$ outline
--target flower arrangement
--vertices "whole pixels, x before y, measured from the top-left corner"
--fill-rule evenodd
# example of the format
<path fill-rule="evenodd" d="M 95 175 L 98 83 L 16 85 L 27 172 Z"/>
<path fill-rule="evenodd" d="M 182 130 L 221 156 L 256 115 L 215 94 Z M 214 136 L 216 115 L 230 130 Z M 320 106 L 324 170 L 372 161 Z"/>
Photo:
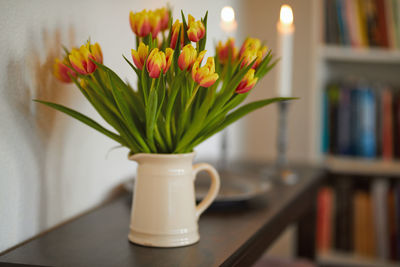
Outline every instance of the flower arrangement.
<path fill-rule="evenodd" d="M 239 49 L 235 45 L 233 39 L 228 39 L 226 43 L 219 42 L 216 48 L 216 55 L 203 60 L 206 54 L 207 14 L 198 21 L 190 15 L 186 18 L 182 11 L 182 21 L 177 20 L 172 24 L 171 11 L 165 7 L 152 11 L 145 10 L 135 13 L 131 12 L 129 16 L 130 26 L 136 37 L 136 50 L 132 49 L 132 62 L 125 57 L 124 58 L 137 76 L 137 87 L 123 81 L 115 72 L 103 64 L 103 56 L 100 44 L 88 42 L 78 48 L 66 49 L 64 58 L 55 60 L 54 71 L 55 77 L 65 83 L 74 83 L 85 97 L 102 117 L 116 132 L 108 130 L 87 116 L 59 104 L 38 100 L 34 100 L 65 113 L 84 123 L 114 140 L 134 153 L 189 153 L 199 144 L 250 112 L 274 102 L 286 100 L 290 98 L 275 98 L 256 101 L 239 107 L 259 80 L 267 74 L 276 63 L 270 50 L 257 39 L 247 38 Z"/>

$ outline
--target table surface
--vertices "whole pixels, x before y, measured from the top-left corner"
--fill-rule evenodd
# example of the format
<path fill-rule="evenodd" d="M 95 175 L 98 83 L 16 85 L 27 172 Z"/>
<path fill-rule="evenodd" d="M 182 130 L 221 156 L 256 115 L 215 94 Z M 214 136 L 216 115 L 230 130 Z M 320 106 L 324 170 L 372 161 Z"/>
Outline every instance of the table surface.
<path fill-rule="evenodd" d="M 178 248 L 152 248 L 144 247 L 130 243 L 127 238 L 130 216 L 131 196 L 127 193 L 97 209 L 32 240 L 25 244 L 12 250 L 4 255 L 0 256 L 0 262 L 17 263 L 50 266 L 184 266 L 230 266 L 235 265 L 250 266 L 288 225 L 296 221 L 315 200 L 315 193 L 321 177 L 321 172 L 313 168 L 302 166 L 294 168 L 299 175 L 299 181 L 296 185 L 290 186 L 279 184 L 274 184 L 271 190 L 251 200 L 233 205 L 214 206 L 206 211 L 199 220 L 200 242 L 190 246 Z M 260 166 L 245 165 L 253 174 Z M 251 179 L 257 179 L 248 171 L 243 171 L 243 175 Z"/>

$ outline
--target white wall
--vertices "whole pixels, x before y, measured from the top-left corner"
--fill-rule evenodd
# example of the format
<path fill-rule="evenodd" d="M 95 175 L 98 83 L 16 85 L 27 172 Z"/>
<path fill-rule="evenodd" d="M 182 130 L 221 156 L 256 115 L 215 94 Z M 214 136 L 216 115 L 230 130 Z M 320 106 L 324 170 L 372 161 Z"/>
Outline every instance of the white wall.
<path fill-rule="evenodd" d="M 16 244 L 101 202 L 113 188 L 124 179 L 132 176 L 135 170 L 135 164 L 126 159 L 127 149 L 118 149 L 108 153 L 115 143 L 69 117 L 32 102 L 32 97 L 54 101 L 74 108 L 100 121 L 99 117 L 73 86 L 63 86 L 52 77 L 51 70 L 54 58 L 61 53 L 60 44 L 68 46 L 81 44 L 90 36 L 92 40 L 101 43 L 106 63 L 123 77 L 133 78 L 133 74 L 123 61 L 121 54 L 129 55 L 134 43 L 134 36 L 129 27 L 128 18 L 129 11 L 160 7 L 167 2 L 154 0 L 146 1 L 27 1 L 0 0 L 0 86 L 0 252 Z M 215 1 L 211 0 L 193 1 L 174 0 L 170 1 L 177 15 L 180 7 L 197 17 L 202 16 L 209 8 L 209 50 L 213 55 L 212 42 L 222 34 L 219 28 L 219 10 L 228 3 L 238 7 L 238 1 Z M 199 147 L 199 158 L 216 158 L 219 141 L 218 137 Z M 237 153 L 241 151 L 241 140 L 235 140 L 231 151 Z"/>

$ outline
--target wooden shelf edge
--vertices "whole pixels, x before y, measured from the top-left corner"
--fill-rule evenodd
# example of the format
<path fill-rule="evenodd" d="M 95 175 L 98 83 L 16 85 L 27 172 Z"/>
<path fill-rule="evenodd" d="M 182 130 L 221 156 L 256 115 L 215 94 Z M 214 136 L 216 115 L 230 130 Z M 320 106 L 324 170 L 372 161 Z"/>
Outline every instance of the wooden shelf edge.
<path fill-rule="evenodd" d="M 321 57 L 328 61 L 334 61 L 359 62 L 363 62 L 391 64 L 400 64 L 400 50 L 392 50 L 381 48 L 357 48 L 345 46 L 333 45 L 321 45 L 319 51 Z"/>
<path fill-rule="evenodd" d="M 324 165 L 327 170 L 335 173 L 352 174 L 362 175 L 393 176 L 400 176 L 400 161 L 392 161 L 377 159 L 363 159 L 348 157 L 326 156 L 324 161 Z"/>
<path fill-rule="evenodd" d="M 392 267 L 399 266 L 399 262 L 389 261 L 379 259 L 375 258 L 370 258 L 353 254 L 354 253 L 347 253 L 332 251 L 318 253 L 317 257 L 317 261 L 319 265 L 342 266 L 372 267 L 378 266 L 383 267 Z"/>

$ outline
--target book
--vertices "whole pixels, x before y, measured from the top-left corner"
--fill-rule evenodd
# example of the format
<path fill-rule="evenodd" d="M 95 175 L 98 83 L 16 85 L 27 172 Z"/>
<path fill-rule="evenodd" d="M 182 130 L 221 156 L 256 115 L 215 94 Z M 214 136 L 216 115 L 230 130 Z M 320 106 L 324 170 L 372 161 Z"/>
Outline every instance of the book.
<path fill-rule="evenodd" d="M 387 198 L 388 208 L 387 218 L 388 216 L 388 230 L 390 246 L 390 259 L 392 260 L 396 260 L 397 248 L 396 227 L 396 217 L 395 196 L 394 191 L 393 189 L 388 192 Z"/>
<path fill-rule="evenodd" d="M 369 257 L 375 257 L 375 236 L 373 224 L 372 220 L 373 216 L 371 198 L 369 193 L 361 190 L 357 190 L 354 195 L 353 205 L 354 211 L 354 222 L 353 226 L 354 236 L 354 252 L 358 255 Z"/>
<path fill-rule="evenodd" d="M 338 148 L 337 149 L 338 154 L 343 155 L 352 155 L 351 140 L 351 89 L 345 86 L 340 89 L 338 107 L 338 122 L 337 139 L 338 137 L 337 144 Z"/>
<path fill-rule="evenodd" d="M 376 9 L 377 13 L 377 39 L 380 46 L 385 47 L 389 47 L 388 38 L 387 28 L 386 17 L 385 0 L 375 0 Z"/>
<path fill-rule="evenodd" d="M 353 248 L 353 231 L 352 227 L 353 223 L 353 208 L 351 204 L 353 195 L 352 190 L 353 185 L 350 177 L 337 177 L 335 180 L 335 208 L 335 231 L 334 246 L 336 250 L 346 252 L 352 252 Z"/>
<path fill-rule="evenodd" d="M 322 136 L 322 143 L 321 145 L 322 153 L 328 153 L 329 151 L 330 129 L 329 131 L 330 126 L 329 113 L 329 100 L 327 90 L 323 90 L 322 97 L 323 98 L 322 103 Z"/>
<path fill-rule="evenodd" d="M 337 143 L 338 121 L 338 110 L 339 96 L 340 90 L 338 85 L 334 83 L 333 83 L 329 85 L 328 86 L 327 90 L 329 105 L 329 122 L 330 120 L 329 129 L 330 134 L 329 136 L 330 140 L 329 141 L 329 152 L 333 154 L 337 154 Z"/>
<path fill-rule="evenodd" d="M 385 11 L 386 17 L 387 32 L 388 36 L 388 47 L 392 49 L 396 49 L 397 45 L 396 33 L 395 28 L 394 13 L 396 13 L 392 10 L 394 10 L 393 1 L 391 0 L 385 0 L 385 7 L 386 13 Z"/>
<path fill-rule="evenodd" d="M 387 204 L 387 197 L 389 186 L 389 181 L 384 178 L 377 178 L 373 180 L 371 185 L 371 189 L 373 201 L 373 214 L 374 226 L 376 237 L 377 257 L 382 260 L 388 260 L 390 254 L 389 245 L 388 222 L 387 211 L 388 213 Z"/>
<path fill-rule="evenodd" d="M 382 158 L 388 160 L 393 160 L 393 120 L 392 113 L 393 115 L 392 101 L 393 103 L 392 96 L 392 91 L 388 88 L 384 88 L 381 93 L 382 109 L 382 116 L 381 120 L 382 122 Z"/>
<path fill-rule="evenodd" d="M 376 155 L 376 143 L 375 132 L 376 114 L 374 94 L 373 90 L 367 86 L 363 86 L 358 95 L 359 99 L 358 101 L 359 105 L 359 110 L 357 114 L 359 122 L 358 137 L 357 151 L 357 155 L 368 158 L 374 158 Z"/>
<path fill-rule="evenodd" d="M 398 159 L 400 158 L 400 93 L 399 91 L 392 93 L 393 97 L 393 103 L 392 101 L 393 109 L 393 149 L 394 157 Z"/>
<path fill-rule="evenodd" d="M 333 202 L 333 192 L 332 188 L 328 187 L 323 187 L 318 191 L 317 202 L 317 219 L 316 246 L 318 251 L 325 251 L 329 250 L 332 246 L 332 221 L 333 215 L 332 217 L 334 207 Z"/>

